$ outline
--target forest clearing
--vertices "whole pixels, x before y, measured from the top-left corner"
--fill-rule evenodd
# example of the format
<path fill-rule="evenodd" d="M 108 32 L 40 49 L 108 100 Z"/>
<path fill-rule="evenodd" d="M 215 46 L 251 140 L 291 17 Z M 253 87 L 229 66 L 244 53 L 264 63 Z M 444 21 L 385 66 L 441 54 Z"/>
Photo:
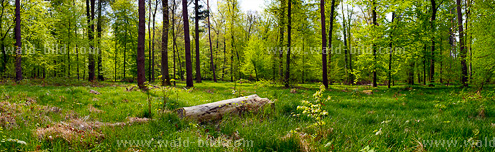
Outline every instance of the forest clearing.
<path fill-rule="evenodd" d="M 387 151 L 492 151 L 495 147 L 495 35 L 495 1 L 488 0 L 294 0 L 22 0 L 0 0 L 0 151 L 304 151 L 359 151 L 364 152 Z"/>

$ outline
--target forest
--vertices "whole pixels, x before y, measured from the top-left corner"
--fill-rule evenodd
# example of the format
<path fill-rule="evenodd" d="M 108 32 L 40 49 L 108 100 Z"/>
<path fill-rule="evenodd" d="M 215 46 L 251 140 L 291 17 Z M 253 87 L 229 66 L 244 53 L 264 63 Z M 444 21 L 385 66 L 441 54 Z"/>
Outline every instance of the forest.
<path fill-rule="evenodd" d="M 0 91 L 0 151 L 334 151 L 491 151 L 495 146 L 495 89 L 495 1 L 487 0 L 239 0 L 0 0 Z"/>

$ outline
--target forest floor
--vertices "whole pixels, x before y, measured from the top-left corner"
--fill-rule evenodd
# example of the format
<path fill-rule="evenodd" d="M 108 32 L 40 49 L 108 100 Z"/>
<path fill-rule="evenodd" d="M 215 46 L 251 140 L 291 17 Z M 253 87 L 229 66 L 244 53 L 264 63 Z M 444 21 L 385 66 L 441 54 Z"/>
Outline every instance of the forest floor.
<path fill-rule="evenodd" d="M 154 88 L 147 93 L 134 89 L 127 91 L 136 84 L 118 83 L 106 83 L 91 84 L 83 81 L 71 80 L 26 80 L 19 84 L 4 81 L 0 85 L 0 125 L 1 151 L 33 151 L 38 150 L 61 151 L 153 151 L 319 151 L 492 151 L 495 145 L 495 93 L 492 86 L 479 93 L 472 89 L 461 89 L 450 86 L 438 86 L 434 88 L 422 86 L 396 86 L 391 89 L 382 87 L 332 85 L 329 90 L 324 92 L 324 97 L 331 96 L 331 100 L 324 103 L 323 109 L 329 112 L 323 121 L 327 124 L 319 128 L 307 127 L 315 122 L 310 118 L 293 116 L 302 100 L 313 100 L 313 95 L 319 88 L 319 84 L 298 84 L 292 88 L 285 88 L 265 82 L 234 84 L 225 82 L 217 83 L 210 82 L 196 83 L 193 89 L 184 89 L 185 84 L 179 82 L 175 88 Z M 198 105 L 251 94 L 257 94 L 263 98 L 268 98 L 275 102 L 275 110 L 267 109 L 260 112 L 247 114 L 242 116 L 225 116 L 222 120 L 199 124 L 192 121 L 179 119 L 173 110 L 181 107 Z M 152 120 L 148 113 L 148 100 L 152 103 Z M 363 93 L 363 90 L 373 90 L 372 94 Z M 164 95 L 168 101 L 164 106 Z M 235 84 L 237 92 L 233 92 Z"/>

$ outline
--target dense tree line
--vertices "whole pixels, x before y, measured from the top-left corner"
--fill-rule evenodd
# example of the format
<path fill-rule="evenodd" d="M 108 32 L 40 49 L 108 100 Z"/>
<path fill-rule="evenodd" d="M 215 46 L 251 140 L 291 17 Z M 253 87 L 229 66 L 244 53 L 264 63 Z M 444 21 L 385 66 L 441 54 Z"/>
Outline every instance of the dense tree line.
<path fill-rule="evenodd" d="M 279 0 L 268 1 L 263 12 L 242 11 L 239 0 L 227 0 L 211 1 L 217 5 L 216 10 L 211 10 L 210 1 L 140 0 L 136 2 L 124 0 L 30 0 L 21 2 L 17 0 L 1 0 L 0 24 L 1 58 L 1 78 L 15 78 L 18 82 L 24 78 L 59 78 L 82 79 L 92 81 L 137 81 L 142 87 L 145 81 L 153 82 L 159 76 L 162 85 L 172 85 L 172 79 L 185 81 L 192 88 L 194 78 L 198 84 L 203 80 L 223 81 L 254 80 L 269 80 L 281 83 L 288 87 L 295 83 L 322 82 L 327 87 L 332 84 L 348 84 L 393 85 L 397 83 L 420 84 L 433 86 L 438 84 L 483 85 L 492 81 L 495 59 L 493 41 L 494 1 L 458 0 L 454 1 L 440 0 L 421 1 L 417 0 L 400 1 L 386 0 L 331 1 Z M 159 13 L 163 16 L 156 20 Z"/>

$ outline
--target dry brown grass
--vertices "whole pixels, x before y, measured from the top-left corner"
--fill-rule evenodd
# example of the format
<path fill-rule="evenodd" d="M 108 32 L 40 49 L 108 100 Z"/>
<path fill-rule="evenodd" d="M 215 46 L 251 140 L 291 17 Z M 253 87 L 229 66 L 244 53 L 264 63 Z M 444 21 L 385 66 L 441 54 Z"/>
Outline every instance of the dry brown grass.
<path fill-rule="evenodd" d="M 84 119 L 72 119 L 67 122 L 61 122 L 57 124 L 53 125 L 49 125 L 43 128 L 36 129 L 35 133 L 40 140 L 44 140 L 51 141 L 58 139 L 64 140 L 70 144 L 83 144 L 83 145 L 101 141 L 106 137 L 101 133 L 100 129 L 107 126 L 112 127 L 130 125 L 138 123 L 145 123 L 150 120 L 146 118 L 137 118 L 131 117 L 133 118 L 128 118 L 127 122 L 109 123 L 105 123 L 97 121 L 88 121 Z"/>

